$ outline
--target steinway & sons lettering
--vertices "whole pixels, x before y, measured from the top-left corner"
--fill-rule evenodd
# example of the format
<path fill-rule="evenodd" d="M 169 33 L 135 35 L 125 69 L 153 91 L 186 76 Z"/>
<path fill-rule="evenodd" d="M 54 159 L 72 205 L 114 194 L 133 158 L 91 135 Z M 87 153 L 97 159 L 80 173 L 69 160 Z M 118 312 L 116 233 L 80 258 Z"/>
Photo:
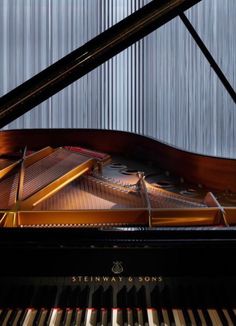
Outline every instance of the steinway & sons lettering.
<path fill-rule="evenodd" d="M 139 283 L 157 283 L 162 282 L 162 277 L 158 276 L 140 276 L 136 277 L 130 276 L 126 277 L 120 276 L 73 276 L 72 278 L 72 282 L 75 283 L 118 283 L 122 282 Z"/>

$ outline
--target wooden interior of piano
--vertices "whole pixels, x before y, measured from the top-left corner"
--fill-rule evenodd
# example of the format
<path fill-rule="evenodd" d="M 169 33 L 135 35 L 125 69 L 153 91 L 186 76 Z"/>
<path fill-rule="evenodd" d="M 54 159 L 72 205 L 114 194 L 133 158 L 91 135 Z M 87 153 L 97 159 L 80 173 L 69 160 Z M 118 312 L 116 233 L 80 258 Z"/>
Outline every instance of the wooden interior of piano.
<path fill-rule="evenodd" d="M 100 150 L 101 144 L 96 148 L 94 144 L 90 147 L 84 146 L 83 142 L 73 140 L 73 144 L 62 142 L 64 146 L 43 146 L 45 141 L 40 145 L 27 144 L 16 149 L 3 148 L 0 159 L 0 210 L 1 214 L 0 227 L 32 227 L 36 228 L 55 227 L 84 227 L 145 225 L 151 227 L 162 226 L 203 226 L 210 225 L 225 227 L 235 224 L 235 212 L 236 194 L 227 190 L 212 189 L 202 184 L 192 182 L 162 166 L 142 155 L 133 157 L 133 150 L 122 152 L 112 150 L 112 152 Z M 25 143 L 30 143 L 26 136 Z"/>

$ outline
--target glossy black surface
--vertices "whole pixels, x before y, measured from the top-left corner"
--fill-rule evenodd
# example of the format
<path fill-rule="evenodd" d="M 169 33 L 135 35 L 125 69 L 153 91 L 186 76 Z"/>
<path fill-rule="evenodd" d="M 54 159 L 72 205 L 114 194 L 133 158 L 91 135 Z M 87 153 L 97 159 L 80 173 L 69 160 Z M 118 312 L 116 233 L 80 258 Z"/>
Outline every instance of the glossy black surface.
<path fill-rule="evenodd" d="M 0 229 L 0 245 L 2 265 L 0 271 L 2 275 L 67 275 L 75 274 L 84 275 L 114 275 L 112 268 L 114 261 L 122 261 L 123 275 L 151 275 L 155 274 L 162 275 L 193 275 L 197 276 L 204 275 L 235 275 L 236 271 L 233 262 L 236 250 L 236 229 L 214 228 L 170 228 L 150 229 L 146 228 L 106 229 L 55 229 Z"/>

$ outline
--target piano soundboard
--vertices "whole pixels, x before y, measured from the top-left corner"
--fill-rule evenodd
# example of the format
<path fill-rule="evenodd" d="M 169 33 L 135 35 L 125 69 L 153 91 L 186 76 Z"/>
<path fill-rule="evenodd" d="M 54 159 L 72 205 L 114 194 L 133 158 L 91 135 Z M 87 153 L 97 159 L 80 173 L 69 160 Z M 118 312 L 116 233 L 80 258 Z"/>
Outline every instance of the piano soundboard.
<path fill-rule="evenodd" d="M 200 184 L 195 184 L 185 181 L 183 177 L 172 175 L 171 172 L 152 164 L 150 161 L 132 159 L 127 155 L 112 155 L 79 146 L 66 146 L 55 148 L 49 146 L 36 151 L 24 148 L 18 153 L 9 153 L 1 156 L 0 204 L 1 216 L 0 227 L 19 227 L 23 228 L 32 227 L 87 227 L 141 225 L 150 227 L 157 226 L 207 226 L 211 225 L 226 227 L 235 223 L 232 213 L 235 209 L 236 194 L 207 188 Z"/>

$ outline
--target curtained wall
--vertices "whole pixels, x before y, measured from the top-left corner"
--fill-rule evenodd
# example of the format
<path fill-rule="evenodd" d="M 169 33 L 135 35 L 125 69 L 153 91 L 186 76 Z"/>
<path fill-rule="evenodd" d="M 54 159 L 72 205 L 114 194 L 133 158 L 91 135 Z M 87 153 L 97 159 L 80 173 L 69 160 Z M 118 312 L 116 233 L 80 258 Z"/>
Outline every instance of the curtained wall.
<path fill-rule="evenodd" d="M 115 129 L 131 131 L 150 136 L 179 147 L 192 151 L 219 156 L 236 157 L 236 107 L 178 17 L 121 53 L 33 110 L 10 124 L 6 129 L 25 128 L 40 128 L 75 127 Z M 0 0 L 0 96 L 7 92 L 66 54 L 145 4 L 148 0 Z M 236 28 L 236 0 L 201 0 L 203 1 L 188 11 L 187 15 L 214 56 L 234 88 L 236 88 L 236 41 L 234 35 Z"/>

